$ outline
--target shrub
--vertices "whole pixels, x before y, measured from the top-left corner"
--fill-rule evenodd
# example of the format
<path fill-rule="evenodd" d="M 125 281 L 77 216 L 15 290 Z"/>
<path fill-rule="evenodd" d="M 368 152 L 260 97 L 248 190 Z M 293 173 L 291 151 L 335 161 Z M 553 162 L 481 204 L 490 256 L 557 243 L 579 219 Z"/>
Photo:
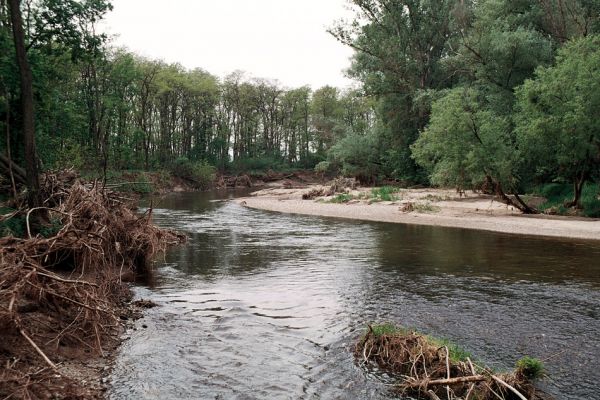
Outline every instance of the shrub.
<path fill-rule="evenodd" d="M 568 209 L 564 207 L 564 204 L 572 200 L 574 195 L 573 185 L 562 183 L 550 183 L 538 187 L 533 190 L 534 194 L 544 197 L 546 201 L 540 205 L 540 209 L 545 210 L 550 209 L 554 209 L 560 214 L 568 213 Z M 600 194 L 600 184 L 587 183 L 583 188 L 580 203 L 582 207 L 582 214 L 589 217 L 600 217 L 600 200 L 598 197 Z"/>
<path fill-rule="evenodd" d="M 326 161 L 321 161 L 314 167 L 315 172 L 319 173 L 324 174 L 330 171 L 332 166 L 330 162 Z"/>
<path fill-rule="evenodd" d="M 380 188 L 373 188 L 371 191 L 371 195 L 374 201 L 396 201 L 400 199 L 400 197 L 394 194 L 399 190 L 397 188 L 390 186 L 384 186 Z"/>
<path fill-rule="evenodd" d="M 193 184 L 197 189 L 208 189 L 213 181 L 214 180 L 215 168 L 204 161 L 198 162 L 193 162 L 184 157 L 180 157 L 173 164 L 171 170 L 172 175 L 186 180 Z"/>
<path fill-rule="evenodd" d="M 337 195 L 328 202 L 333 203 L 346 203 L 353 199 L 353 196 L 350 194 L 346 194 L 342 193 Z"/>

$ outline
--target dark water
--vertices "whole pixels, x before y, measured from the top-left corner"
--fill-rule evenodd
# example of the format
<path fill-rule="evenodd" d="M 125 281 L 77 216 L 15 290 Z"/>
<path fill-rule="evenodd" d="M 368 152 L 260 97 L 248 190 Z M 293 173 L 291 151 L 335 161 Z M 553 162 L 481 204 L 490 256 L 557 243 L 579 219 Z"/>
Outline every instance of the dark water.
<path fill-rule="evenodd" d="M 140 287 L 137 295 L 157 301 L 161 306 L 150 310 L 122 348 L 111 378 L 110 399 L 378 399 L 390 397 L 385 378 L 355 364 L 350 350 L 368 321 L 392 321 L 452 340 L 472 352 L 475 358 L 497 368 L 511 368 L 519 356 L 528 355 L 545 359 L 550 378 L 540 385 L 559 399 L 600 399 L 600 243 L 561 241 L 454 229 L 357 222 L 279 214 L 246 209 L 231 202 L 218 202 L 216 194 L 180 194 L 161 200 L 155 207 L 155 222 L 189 233 L 191 243 L 168 253 L 165 263 L 158 263 L 158 276 L 154 288 Z"/>

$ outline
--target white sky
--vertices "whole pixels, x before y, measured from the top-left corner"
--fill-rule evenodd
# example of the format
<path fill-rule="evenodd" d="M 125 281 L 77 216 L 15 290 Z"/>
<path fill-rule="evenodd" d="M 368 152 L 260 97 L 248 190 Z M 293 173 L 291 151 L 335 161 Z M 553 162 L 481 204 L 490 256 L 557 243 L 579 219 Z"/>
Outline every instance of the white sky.
<path fill-rule="evenodd" d="M 285 86 L 297 87 L 307 84 L 315 88 L 328 84 L 344 88 L 353 82 L 344 77 L 344 70 L 349 67 L 352 50 L 338 42 L 325 29 L 341 18 L 351 19 L 352 15 L 345 0 L 113 0 L 114 10 L 106 16 L 103 31 L 116 36 L 114 42 L 144 56 L 169 62 L 177 62 L 188 68 L 199 67 L 221 77 L 236 70 L 246 71 L 250 76 L 277 80 Z"/>

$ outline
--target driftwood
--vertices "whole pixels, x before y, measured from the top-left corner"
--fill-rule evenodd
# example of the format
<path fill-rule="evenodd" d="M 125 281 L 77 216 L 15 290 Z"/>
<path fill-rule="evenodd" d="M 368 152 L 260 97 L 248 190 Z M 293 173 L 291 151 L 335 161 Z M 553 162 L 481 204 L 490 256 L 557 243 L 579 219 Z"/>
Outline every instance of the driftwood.
<path fill-rule="evenodd" d="M 361 359 L 363 363 L 373 363 L 383 370 L 400 378 L 396 388 L 401 394 L 417 398 L 427 397 L 434 400 L 480 399 L 485 400 L 499 399 L 510 400 L 529 400 L 537 398 L 535 389 L 519 370 L 514 373 L 498 375 L 485 368 L 476 368 L 468 357 L 465 361 L 453 361 L 447 346 L 440 346 L 426 337 L 415 332 L 376 333 L 369 325 L 369 330 L 358 343 L 355 350 L 355 356 Z"/>
<path fill-rule="evenodd" d="M 132 210 L 133 205 L 117 193 L 104 189 L 97 183 L 81 184 L 71 170 L 56 174 L 46 174 L 42 180 L 41 190 L 45 199 L 44 206 L 55 226 L 55 231 L 42 236 L 27 224 L 27 238 L 8 237 L 0 238 L 0 363 L 0 398 L 52 398 L 54 392 L 70 388 L 64 397 L 85 398 L 85 388 L 71 379 L 62 371 L 59 361 L 75 354 L 86 357 L 93 353 L 102 355 L 117 339 L 124 302 L 130 295 L 128 287 L 122 284 L 121 276 L 126 273 L 137 274 L 148 273 L 153 256 L 182 241 L 184 237 L 174 232 L 160 229 L 152 225 L 152 211 L 137 216 Z M 25 217 L 36 210 L 18 210 Z"/>

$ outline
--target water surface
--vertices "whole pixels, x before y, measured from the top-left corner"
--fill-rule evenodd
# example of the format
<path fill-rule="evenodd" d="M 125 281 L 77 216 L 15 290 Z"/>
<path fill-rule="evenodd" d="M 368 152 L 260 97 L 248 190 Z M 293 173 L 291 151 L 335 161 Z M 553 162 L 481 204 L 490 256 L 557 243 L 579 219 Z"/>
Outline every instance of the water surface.
<path fill-rule="evenodd" d="M 110 399 L 389 399 L 388 378 L 353 362 L 352 346 L 368 322 L 391 321 L 455 341 L 488 366 L 510 369 L 523 354 L 545 359 L 550 377 L 540 386 L 560 399 L 600 399 L 600 243 L 536 238 L 447 228 L 359 222 L 273 213 L 248 209 L 220 199 L 226 194 L 175 194 L 155 203 L 155 223 L 187 232 L 190 244 L 169 251 L 164 262 L 157 263 L 157 277 L 153 287 L 140 287 L 137 294 L 161 305 L 148 311 L 122 347 L 111 377 Z"/>

